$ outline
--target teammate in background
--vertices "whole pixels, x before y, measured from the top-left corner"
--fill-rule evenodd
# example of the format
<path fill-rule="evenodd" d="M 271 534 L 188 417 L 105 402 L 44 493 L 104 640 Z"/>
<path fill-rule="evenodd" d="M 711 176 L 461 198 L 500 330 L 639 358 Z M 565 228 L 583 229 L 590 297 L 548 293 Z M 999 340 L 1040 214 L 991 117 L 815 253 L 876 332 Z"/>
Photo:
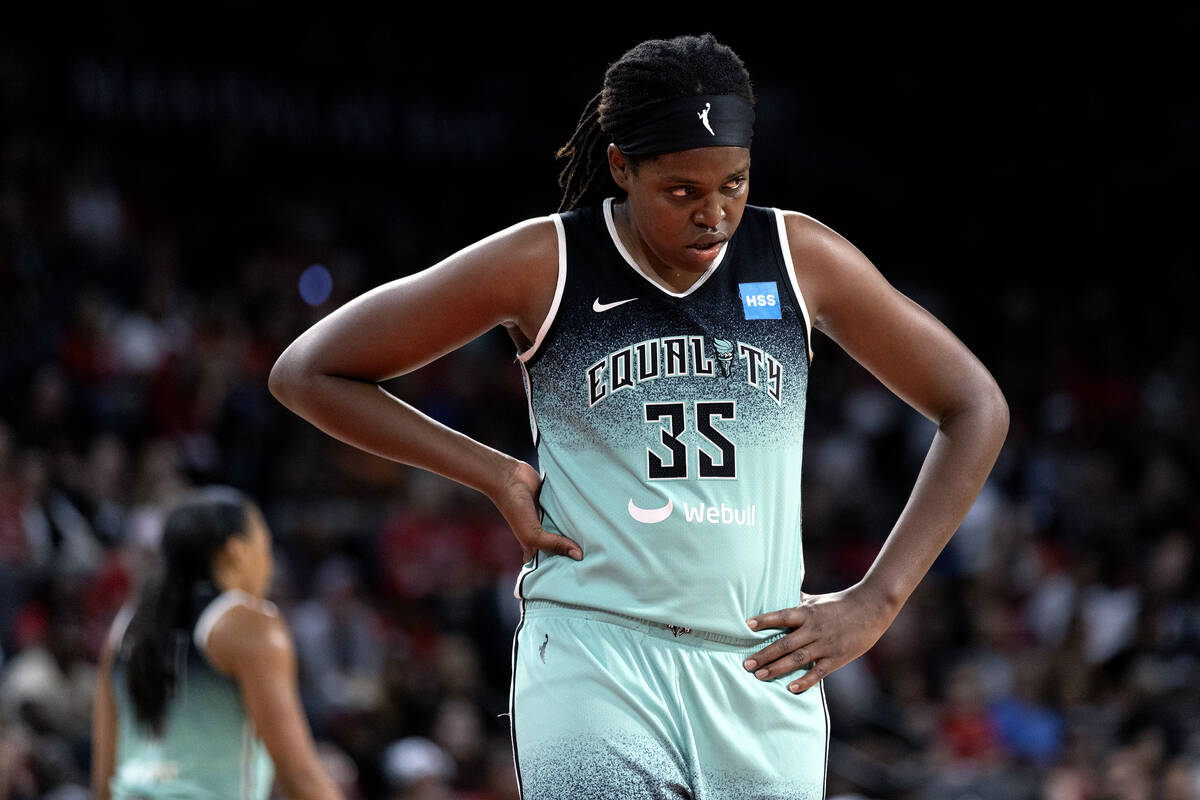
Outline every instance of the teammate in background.
<path fill-rule="evenodd" d="M 511 730 L 524 798 L 823 797 L 829 732 L 821 679 L 867 650 L 880 638 L 966 514 L 994 463 L 1007 430 L 1007 404 L 986 368 L 944 326 L 893 288 L 858 250 L 830 229 L 803 214 L 747 205 L 755 94 L 739 56 L 708 35 L 642 42 L 611 65 L 566 147 L 561 213 L 506 229 L 417 274 L 377 287 L 317 323 L 281 354 L 269 381 L 276 398 L 323 430 L 364 450 L 441 474 L 485 493 L 509 522 L 528 560 L 517 588 L 524 612 L 514 645 Z M 813 326 L 821 330 L 938 428 L 909 500 L 867 575 L 843 592 L 806 595 L 800 536 L 800 467 Z M 377 384 L 419 368 L 497 325 L 505 326 L 519 351 L 541 471 L 431 420 Z M 463 202 L 503 201 L 501 187 L 484 187 Z"/>
<path fill-rule="evenodd" d="M 127 608 L 115 620 L 102 653 L 94 704 L 92 797 L 104 799 L 207 798 L 260 800 L 269 796 L 274 776 L 288 799 L 342 797 L 322 768 L 298 696 L 294 652 L 289 632 L 274 605 L 265 600 L 273 565 L 269 532 L 260 510 L 243 494 L 231 488 L 213 487 L 189 492 L 167 516 L 162 541 L 163 572 L 144 590 L 135 610 Z"/>

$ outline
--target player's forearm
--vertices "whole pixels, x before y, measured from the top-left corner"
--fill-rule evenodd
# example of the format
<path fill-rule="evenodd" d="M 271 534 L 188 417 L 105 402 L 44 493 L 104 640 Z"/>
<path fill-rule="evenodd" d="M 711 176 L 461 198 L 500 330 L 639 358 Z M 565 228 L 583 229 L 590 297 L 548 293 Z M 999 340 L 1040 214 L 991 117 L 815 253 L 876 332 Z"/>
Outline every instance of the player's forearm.
<path fill-rule="evenodd" d="M 374 454 L 437 473 L 492 496 L 513 467 L 514 459 L 441 424 L 390 394 L 376 383 L 306 371 L 302 365 L 286 363 L 282 358 L 271 374 L 270 387 L 273 394 L 287 407 L 333 437 Z"/>
<path fill-rule="evenodd" d="M 110 800 L 110 781 L 115 768 L 115 760 L 117 725 L 117 713 L 109 676 L 112 668 L 112 648 L 106 644 L 101 655 L 97 680 L 93 696 L 91 789 L 94 800 Z M 5 771 L 0 763 L 0 797 L 7 797 L 3 778 Z M 0 749 L 5 745 L 0 740 Z M 4 753 L 0 753 L 1 761 Z"/>
<path fill-rule="evenodd" d="M 945 546 L 974 503 L 999 453 L 1008 430 L 1008 408 L 1002 396 L 993 383 L 979 391 L 970 405 L 945 419 L 939 427 L 906 506 L 872 566 L 863 580 L 863 585 L 871 587 L 893 612 L 898 612 Z"/>
<path fill-rule="evenodd" d="M 343 800 L 343 794 L 321 766 L 315 754 L 311 755 L 312 763 L 300 768 L 294 768 L 278 773 L 277 778 L 284 795 L 289 800 Z"/>

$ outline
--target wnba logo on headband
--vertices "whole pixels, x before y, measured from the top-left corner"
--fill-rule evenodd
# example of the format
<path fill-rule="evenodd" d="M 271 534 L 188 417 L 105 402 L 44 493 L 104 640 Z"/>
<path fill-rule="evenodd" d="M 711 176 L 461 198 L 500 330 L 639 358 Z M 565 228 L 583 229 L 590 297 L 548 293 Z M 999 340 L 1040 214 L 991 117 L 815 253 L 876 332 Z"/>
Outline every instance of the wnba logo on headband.
<path fill-rule="evenodd" d="M 750 148 L 755 114 L 752 104 L 744 98 L 736 95 L 714 95 L 670 99 L 655 106 L 643 113 L 638 121 L 620 131 L 612 131 L 618 149 L 628 156 L 650 156 L 702 147 L 732 146 Z"/>

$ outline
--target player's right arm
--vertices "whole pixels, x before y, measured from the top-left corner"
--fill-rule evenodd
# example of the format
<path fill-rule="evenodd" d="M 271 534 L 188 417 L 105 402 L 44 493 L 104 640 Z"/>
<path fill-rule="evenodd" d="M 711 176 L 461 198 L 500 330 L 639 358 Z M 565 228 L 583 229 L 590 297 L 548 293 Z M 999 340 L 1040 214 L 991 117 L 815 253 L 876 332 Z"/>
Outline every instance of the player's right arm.
<path fill-rule="evenodd" d="M 285 406 L 336 438 L 377 455 L 431 471 L 483 492 L 494 502 L 513 529 L 528 559 L 537 550 L 582 557 L 575 541 L 541 530 L 535 502 L 541 479 L 530 465 L 497 451 L 439 423 L 382 389 L 380 382 L 415 370 L 502 324 L 521 340 L 534 341 L 553 301 L 558 275 L 557 233 L 551 219 L 521 223 L 462 250 L 423 272 L 379 286 L 334 311 L 296 339 L 282 354 L 271 371 L 269 389 Z"/>
<path fill-rule="evenodd" d="M 289 800 L 342 800 L 342 794 L 321 764 L 299 697 L 296 659 L 292 639 L 282 618 L 278 614 L 236 605 L 222 616 L 209 634 L 206 653 L 214 668 L 236 680 L 245 708 L 276 767 L 276 781 Z"/>

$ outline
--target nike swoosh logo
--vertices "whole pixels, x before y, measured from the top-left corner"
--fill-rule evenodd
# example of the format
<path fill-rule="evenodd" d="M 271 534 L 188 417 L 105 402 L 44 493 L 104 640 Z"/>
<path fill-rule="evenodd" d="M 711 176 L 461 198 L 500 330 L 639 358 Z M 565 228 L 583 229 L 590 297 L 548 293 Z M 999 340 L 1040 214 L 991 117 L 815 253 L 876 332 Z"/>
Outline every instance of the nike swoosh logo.
<path fill-rule="evenodd" d="M 594 301 L 592 308 L 596 313 L 601 313 L 616 307 L 635 300 L 639 298 L 635 297 L 608 303 L 601 303 L 598 296 Z"/>
<path fill-rule="evenodd" d="M 673 510 L 673 500 L 669 498 L 666 505 L 660 508 L 646 509 L 641 508 L 634 504 L 632 497 L 628 504 L 628 512 L 632 518 L 639 522 L 646 524 L 652 524 L 662 522 L 670 516 Z"/>

